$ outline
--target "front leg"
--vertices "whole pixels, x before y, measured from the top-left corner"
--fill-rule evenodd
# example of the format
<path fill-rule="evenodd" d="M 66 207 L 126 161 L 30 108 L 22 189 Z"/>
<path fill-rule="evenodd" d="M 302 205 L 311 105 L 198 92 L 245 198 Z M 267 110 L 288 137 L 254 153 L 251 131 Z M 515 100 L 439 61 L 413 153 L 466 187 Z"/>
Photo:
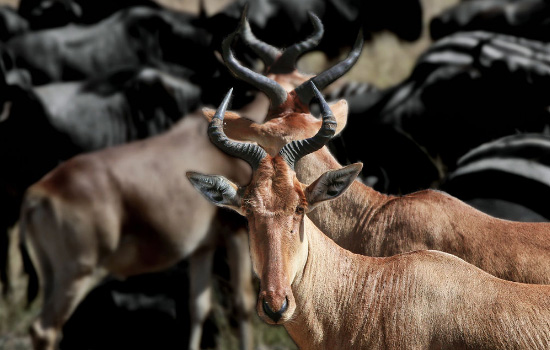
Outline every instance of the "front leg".
<path fill-rule="evenodd" d="M 191 322 L 189 350 L 199 350 L 202 336 L 203 324 L 211 310 L 212 306 L 212 271 L 214 252 L 214 248 L 205 248 L 194 253 L 189 259 L 190 283 L 190 290 L 189 301 Z"/>

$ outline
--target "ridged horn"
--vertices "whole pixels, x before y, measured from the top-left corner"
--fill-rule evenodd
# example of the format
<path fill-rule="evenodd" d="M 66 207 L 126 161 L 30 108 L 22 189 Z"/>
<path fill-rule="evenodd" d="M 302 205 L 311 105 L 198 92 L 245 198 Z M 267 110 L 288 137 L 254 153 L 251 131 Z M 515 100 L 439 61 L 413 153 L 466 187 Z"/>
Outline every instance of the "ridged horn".
<path fill-rule="evenodd" d="M 264 63 L 266 67 L 270 67 L 282 54 L 281 50 L 258 39 L 253 33 L 247 18 L 248 3 L 246 3 L 243 10 L 238 31 L 239 31 L 242 41 L 256 53 Z"/>
<path fill-rule="evenodd" d="M 231 98 L 233 89 L 231 88 L 217 110 L 210 123 L 208 129 L 208 135 L 212 143 L 226 153 L 230 155 L 244 160 L 250 164 L 253 170 L 257 168 L 261 160 L 267 155 L 266 151 L 256 144 L 239 142 L 230 140 L 225 134 L 223 128 L 223 119 Z"/>
<path fill-rule="evenodd" d="M 314 152 L 320 149 L 327 144 L 334 135 L 336 130 L 337 124 L 336 120 L 326 101 L 313 82 L 309 82 L 313 94 L 318 98 L 321 106 L 322 126 L 316 135 L 306 140 L 297 140 L 287 144 L 281 149 L 279 153 L 286 161 L 293 170 L 298 160 L 306 155 Z"/>
<path fill-rule="evenodd" d="M 314 28 L 314 32 L 309 37 L 303 41 L 293 45 L 284 50 L 282 54 L 272 67 L 271 66 L 270 72 L 277 74 L 278 73 L 290 73 L 296 69 L 296 62 L 301 55 L 311 50 L 317 46 L 321 40 L 324 34 L 324 28 L 320 19 L 312 12 L 308 12 L 311 21 Z"/>
<path fill-rule="evenodd" d="M 308 106 L 313 97 L 313 92 L 310 87 L 310 83 L 313 82 L 318 89 L 323 89 L 349 71 L 357 61 L 361 53 L 364 41 L 362 31 L 360 31 L 352 49 L 347 58 L 334 66 L 305 82 L 296 88 L 295 91 L 300 100 L 306 105 Z"/>
<path fill-rule="evenodd" d="M 287 92 L 277 82 L 251 70 L 248 68 L 241 65 L 235 58 L 231 49 L 231 45 L 237 33 L 235 31 L 223 40 L 222 44 L 223 58 L 227 66 L 233 75 L 239 79 L 247 82 L 266 94 L 270 100 L 272 106 L 278 106 L 284 103 L 288 96 Z"/>

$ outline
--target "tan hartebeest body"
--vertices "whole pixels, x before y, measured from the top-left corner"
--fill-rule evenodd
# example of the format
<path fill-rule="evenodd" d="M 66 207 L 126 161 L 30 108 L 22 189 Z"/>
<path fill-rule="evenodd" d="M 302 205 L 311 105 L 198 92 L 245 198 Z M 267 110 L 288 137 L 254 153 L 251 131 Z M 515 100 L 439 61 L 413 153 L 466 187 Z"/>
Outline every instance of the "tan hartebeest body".
<path fill-rule="evenodd" d="M 39 268 L 44 300 L 41 315 L 30 329 L 35 349 L 54 349 L 62 326 L 85 294 L 94 285 L 96 272 L 103 270 L 121 278 L 142 273 L 157 271 L 170 267 L 182 259 L 189 258 L 190 273 L 191 349 L 198 349 L 202 332 L 202 324 L 210 309 L 211 300 L 210 279 L 214 251 L 220 234 L 230 226 L 220 221 L 216 209 L 200 197 L 180 175 L 191 169 L 215 170 L 235 177 L 239 183 L 247 183 L 251 172 L 242 161 L 235 161 L 211 145 L 205 138 L 207 123 L 199 114 L 187 115 L 167 133 L 141 141 L 75 157 L 57 167 L 27 190 L 21 214 L 21 231 L 30 242 L 36 257 L 35 261 Z M 238 313 L 242 314 L 243 339 L 250 339 L 248 317 L 254 301 L 244 224 L 239 230 L 222 235 L 229 240 L 231 276 L 235 278 L 235 300 Z"/>
<path fill-rule="evenodd" d="M 188 178 L 203 195 L 217 205 L 234 209 L 248 219 L 252 266 L 262 282 L 257 305 L 258 314 L 268 323 L 283 325 L 302 350 L 337 349 L 425 349 L 476 349 L 481 350 L 548 349 L 550 345 L 550 286 L 525 284 L 498 279 L 457 257 L 443 252 L 423 250 L 382 258 L 369 257 L 355 254 L 340 247 L 315 226 L 305 213 L 315 209 L 320 203 L 340 196 L 351 184 L 362 168 L 357 164 L 324 173 L 309 186 L 300 183 L 293 168 L 300 157 L 321 147 L 334 133 L 334 121 L 326 104 L 323 108 L 323 126 L 316 136 L 310 139 L 285 145 L 277 155 L 271 156 L 259 146 L 229 141 L 223 132 L 223 118 L 227 104 L 227 97 L 210 124 L 209 134 L 212 141 L 225 151 L 248 161 L 253 169 L 252 182 L 241 188 L 221 176 L 188 173 Z"/>
<path fill-rule="evenodd" d="M 307 215 L 318 227 L 342 247 L 363 255 L 376 256 L 387 256 L 419 249 L 432 249 L 444 251 L 458 256 L 495 276 L 509 280 L 528 283 L 550 284 L 550 223 L 524 223 L 501 220 L 482 213 L 454 197 L 440 191 L 426 190 L 404 196 L 389 196 L 378 192 L 356 180 L 349 190 L 336 200 L 324 204 Z M 275 155 L 287 142 L 313 136 L 320 122 L 310 115 L 307 105 L 311 97 L 302 84 L 293 90 L 290 84 L 264 88 L 269 95 L 278 95 L 267 114 L 266 122 L 258 124 L 242 118 L 231 112 L 226 113 L 224 128 L 227 136 L 235 140 L 256 142 L 270 154 Z M 310 183 L 326 171 L 342 167 L 324 146 L 319 150 L 303 157 L 295 166 L 296 174 L 301 182 Z M 252 80 L 254 76 L 232 60 L 232 52 L 226 46 L 225 55 L 228 66 L 236 76 Z M 347 116 L 347 104 L 343 100 L 332 106 L 340 129 L 344 126 Z M 356 44 L 342 69 L 347 70 L 351 68 L 359 54 L 361 47 Z M 310 77 L 294 72 L 295 82 L 302 82 Z M 310 80 L 323 83 L 328 72 L 324 72 Z M 242 30 L 244 37 L 253 35 L 248 31 Z M 213 111 L 206 111 L 207 118 L 211 118 Z M 257 43 L 258 51 L 263 48 Z"/>

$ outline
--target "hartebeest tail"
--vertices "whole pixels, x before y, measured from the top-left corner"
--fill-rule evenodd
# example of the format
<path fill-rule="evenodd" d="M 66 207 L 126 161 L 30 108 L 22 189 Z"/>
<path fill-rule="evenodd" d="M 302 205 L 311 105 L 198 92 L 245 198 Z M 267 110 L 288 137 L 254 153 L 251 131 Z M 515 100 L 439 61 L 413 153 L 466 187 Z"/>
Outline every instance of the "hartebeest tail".
<path fill-rule="evenodd" d="M 317 95 L 321 100 L 323 123 L 320 131 L 313 138 L 288 144 L 276 156 L 271 156 L 257 145 L 244 145 L 227 139 L 221 126 L 227 103 L 226 97 L 213 119 L 211 131 L 217 132 L 212 142 L 233 154 L 254 164 L 252 180 L 248 186 L 240 187 L 221 176 L 188 173 L 188 178 L 203 195 L 216 205 L 230 208 L 246 216 L 249 223 L 249 236 L 253 268 L 262 281 L 257 306 L 258 314 L 269 324 L 283 324 L 300 349 L 425 349 L 547 349 L 550 345 L 550 286 L 522 284 L 499 279 L 450 254 L 434 251 L 419 251 L 383 258 L 375 258 L 354 254 L 340 247 L 319 230 L 305 214 L 323 202 L 340 196 L 348 189 L 363 166 L 357 164 L 325 172 L 308 187 L 299 182 L 292 168 L 293 162 L 323 146 L 333 134 L 335 118 L 317 90 Z M 292 160 L 286 156 L 289 149 L 298 156 Z"/>

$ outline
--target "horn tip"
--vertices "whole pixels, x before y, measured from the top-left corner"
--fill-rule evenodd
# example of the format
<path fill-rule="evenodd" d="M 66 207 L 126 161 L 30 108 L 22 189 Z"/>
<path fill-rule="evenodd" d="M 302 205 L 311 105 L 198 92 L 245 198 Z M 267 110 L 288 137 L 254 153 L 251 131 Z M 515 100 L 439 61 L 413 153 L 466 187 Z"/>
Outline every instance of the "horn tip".
<path fill-rule="evenodd" d="M 242 13 L 241 16 L 241 26 L 245 21 L 246 23 L 247 19 L 249 3 L 250 2 L 246 1 L 243 7 Z"/>

